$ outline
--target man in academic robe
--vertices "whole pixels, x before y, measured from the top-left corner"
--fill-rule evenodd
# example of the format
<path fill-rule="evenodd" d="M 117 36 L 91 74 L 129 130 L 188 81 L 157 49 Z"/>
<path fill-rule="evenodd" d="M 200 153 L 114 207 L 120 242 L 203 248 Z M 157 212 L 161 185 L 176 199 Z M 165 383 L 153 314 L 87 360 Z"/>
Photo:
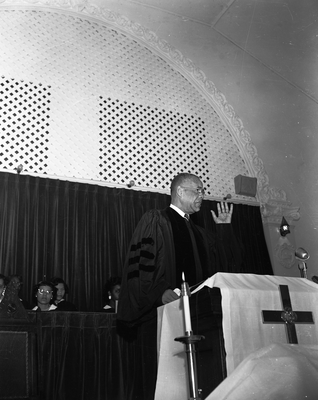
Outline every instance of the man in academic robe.
<path fill-rule="evenodd" d="M 143 353 L 149 352 L 148 357 L 149 362 L 143 365 L 144 369 L 144 374 L 139 370 L 136 376 L 136 381 L 148 383 L 134 398 L 149 400 L 153 398 L 155 386 L 156 364 L 156 325 L 157 307 L 166 304 L 179 298 L 178 289 L 181 285 L 182 272 L 190 286 L 194 285 L 207 278 L 217 272 L 239 271 L 242 260 L 242 248 L 236 238 L 232 227 L 230 223 L 234 206 L 223 203 L 217 205 L 218 213 L 211 211 L 212 217 L 216 224 L 216 236 L 191 222 L 191 215 L 199 211 L 204 197 L 204 190 L 202 182 L 195 174 L 181 173 L 174 178 L 171 184 L 171 206 L 164 210 L 149 210 L 141 219 L 133 235 L 124 267 L 120 298 L 118 308 L 118 320 L 121 326 L 135 327 L 136 337 L 136 343 L 143 347 Z M 143 363 L 147 358 L 147 354 L 144 354 Z M 149 379 L 152 373 L 154 379 Z"/>

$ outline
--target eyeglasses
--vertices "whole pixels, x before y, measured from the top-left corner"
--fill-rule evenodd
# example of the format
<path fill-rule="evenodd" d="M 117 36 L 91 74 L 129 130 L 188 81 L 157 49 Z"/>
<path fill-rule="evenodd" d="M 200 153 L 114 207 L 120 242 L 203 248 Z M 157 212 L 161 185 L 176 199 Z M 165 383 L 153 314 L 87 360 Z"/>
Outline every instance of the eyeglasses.
<path fill-rule="evenodd" d="M 52 293 L 52 290 L 48 290 L 40 289 L 39 287 L 38 292 L 38 294 L 39 292 L 42 296 L 44 293 L 49 295 L 50 294 Z"/>
<path fill-rule="evenodd" d="M 181 186 L 182 188 L 191 190 L 196 192 L 197 194 L 202 196 L 203 198 L 205 195 L 205 189 L 203 188 L 196 188 Z"/>

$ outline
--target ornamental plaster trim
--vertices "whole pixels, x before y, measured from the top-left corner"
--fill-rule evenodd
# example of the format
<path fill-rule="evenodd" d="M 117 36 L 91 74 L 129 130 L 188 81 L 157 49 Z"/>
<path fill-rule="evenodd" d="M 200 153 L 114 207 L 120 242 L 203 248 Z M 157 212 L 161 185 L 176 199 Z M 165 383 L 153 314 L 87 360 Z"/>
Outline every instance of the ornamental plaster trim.
<path fill-rule="evenodd" d="M 271 204 L 267 203 L 261 205 L 261 213 L 262 219 L 264 224 L 276 224 L 280 225 L 283 217 L 285 217 L 286 221 L 290 224 L 300 219 L 300 207 L 293 207 L 286 205 L 283 201 L 280 205 L 277 201 L 275 204 Z"/>
<path fill-rule="evenodd" d="M 126 17 L 105 8 L 94 5 L 88 0 L 0 0 L 0 7 L 7 8 L 30 8 L 39 10 L 50 10 L 75 13 L 85 15 L 86 19 L 91 19 L 106 23 L 133 37 L 133 38 L 157 53 L 195 85 L 205 97 L 212 107 L 216 109 L 231 134 L 233 139 L 237 146 L 251 176 L 257 177 L 258 184 L 257 197 L 256 197 L 260 204 L 269 206 L 273 205 L 277 207 L 287 207 L 291 204 L 287 201 L 286 193 L 283 190 L 269 186 L 269 178 L 265 170 L 263 162 L 258 155 L 257 150 L 251 139 L 249 132 L 245 130 L 242 121 L 236 114 L 233 108 L 227 101 L 225 97 L 216 87 L 213 82 L 207 79 L 203 71 L 196 67 L 193 61 L 184 57 L 180 51 L 173 47 L 166 41 L 161 39 L 152 31 L 137 23 L 131 21 Z M 269 218 L 265 214 L 264 218 Z"/>
<path fill-rule="evenodd" d="M 280 237 L 275 249 L 275 255 L 281 265 L 285 268 L 289 269 L 294 265 L 295 261 L 295 248 L 289 241 L 286 237 Z"/>

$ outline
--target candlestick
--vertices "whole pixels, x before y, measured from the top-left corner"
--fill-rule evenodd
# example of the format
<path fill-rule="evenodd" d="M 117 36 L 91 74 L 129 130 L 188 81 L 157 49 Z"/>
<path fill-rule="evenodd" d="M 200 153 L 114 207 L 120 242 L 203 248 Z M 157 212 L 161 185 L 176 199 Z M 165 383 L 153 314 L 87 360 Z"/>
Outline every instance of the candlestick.
<path fill-rule="evenodd" d="M 190 293 L 189 286 L 187 282 L 185 282 L 185 276 L 183 271 L 182 276 L 181 291 L 183 306 L 184 323 L 185 327 L 185 332 L 187 335 L 191 335 L 192 331 L 191 320 L 190 308 L 189 303 L 189 297 Z"/>
<path fill-rule="evenodd" d="M 195 355 L 196 351 L 195 346 L 197 342 L 204 338 L 204 336 L 197 335 L 193 335 L 191 324 L 191 319 L 189 303 L 189 299 L 190 293 L 189 286 L 185 279 L 184 273 L 182 273 L 181 293 L 182 297 L 183 307 L 183 311 L 185 327 L 185 336 L 176 338 L 174 340 L 184 343 L 186 347 L 186 351 L 188 372 L 188 378 L 189 400 L 201 400 L 200 393 L 202 392 L 198 389 L 197 372 L 196 359 Z"/>

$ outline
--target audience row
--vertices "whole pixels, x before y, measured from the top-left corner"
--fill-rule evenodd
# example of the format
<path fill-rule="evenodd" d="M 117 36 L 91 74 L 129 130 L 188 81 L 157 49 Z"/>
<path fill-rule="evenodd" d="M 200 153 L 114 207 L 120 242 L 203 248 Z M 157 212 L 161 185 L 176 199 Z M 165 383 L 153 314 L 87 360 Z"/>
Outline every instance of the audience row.
<path fill-rule="evenodd" d="M 36 311 L 78 311 L 76 305 L 66 300 L 65 297 L 69 292 L 69 287 L 63 279 L 58 277 L 54 277 L 49 280 L 43 280 L 34 285 L 33 290 L 33 300 L 36 305 L 32 308 L 28 303 L 19 297 L 20 300 L 25 309 Z M 120 293 L 121 281 L 121 277 L 111 277 L 104 286 L 106 304 L 101 310 L 97 310 L 98 312 L 117 313 L 117 306 Z M 7 277 L 0 273 L 0 304 L 5 296 L 6 289 L 11 281 L 18 289 L 18 295 L 22 285 L 22 277 L 19 275 L 11 275 Z"/>

